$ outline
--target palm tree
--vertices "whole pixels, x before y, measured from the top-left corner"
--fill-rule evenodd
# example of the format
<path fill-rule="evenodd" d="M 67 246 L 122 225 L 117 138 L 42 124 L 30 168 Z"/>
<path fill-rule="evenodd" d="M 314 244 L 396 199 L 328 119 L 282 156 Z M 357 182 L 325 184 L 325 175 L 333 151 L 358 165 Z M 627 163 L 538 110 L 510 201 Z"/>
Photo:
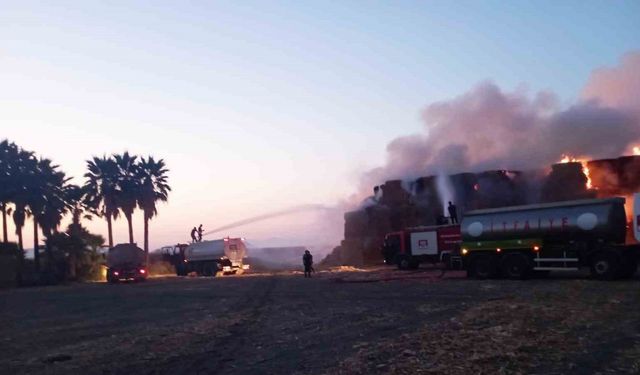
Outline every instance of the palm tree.
<path fill-rule="evenodd" d="M 28 209 L 31 187 L 37 175 L 37 162 L 32 152 L 27 151 L 20 149 L 13 165 L 12 182 L 15 186 L 14 195 L 12 199 L 14 204 L 13 214 L 12 214 L 15 226 L 16 234 L 18 237 L 18 245 L 20 250 L 24 251 L 23 242 L 22 229 L 25 223 L 26 218 L 28 215 Z"/>
<path fill-rule="evenodd" d="M 20 151 L 19 148 L 16 144 L 5 139 L 0 142 L 0 210 L 2 214 L 2 224 L 3 242 L 8 242 L 7 216 L 10 212 L 9 203 L 12 202 L 17 190 L 17 185 L 15 180 L 16 170 L 18 163 Z"/>
<path fill-rule="evenodd" d="M 73 199 L 69 193 L 73 186 L 68 184 L 69 178 L 67 178 L 64 172 L 59 171 L 55 171 L 55 173 L 51 174 L 49 180 L 49 188 L 46 192 L 45 197 L 46 203 L 43 210 L 40 214 L 39 223 L 46 238 L 48 239 L 58 232 L 58 228 L 64 216 L 74 204 Z M 53 256 L 50 241 L 46 241 L 46 251 L 48 260 L 47 264 L 50 269 L 53 264 Z"/>
<path fill-rule="evenodd" d="M 88 171 L 84 176 L 87 180 L 84 186 L 86 190 L 88 204 L 94 211 L 97 215 L 105 217 L 108 225 L 108 239 L 109 247 L 113 247 L 113 242 L 112 219 L 117 219 L 119 212 L 117 201 L 118 179 L 119 172 L 118 166 L 113 158 L 104 156 L 102 158 L 96 157 L 87 161 L 87 167 Z"/>
<path fill-rule="evenodd" d="M 148 223 L 157 213 L 156 201 L 166 202 L 168 199 L 168 194 L 171 189 L 167 182 L 168 179 L 166 165 L 162 159 L 155 161 L 153 157 L 149 156 L 148 159 L 141 158 L 137 170 L 137 177 L 140 183 L 140 191 L 138 199 L 138 204 L 144 213 L 144 250 L 148 259 L 149 245 L 149 228 Z"/>
<path fill-rule="evenodd" d="M 39 234 L 38 232 L 39 224 L 42 220 L 46 220 L 45 216 L 47 207 L 50 201 L 62 193 L 66 179 L 63 172 L 59 171 L 57 165 L 52 165 L 51 160 L 42 158 L 37 163 L 37 177 L 30 183 L 28 203 L 33 220 L 34 240 L 34 262 L 37 271 L 40 267 L 39 250 Z"/>
<path fill-rule="evenodd" d="M 137 204 L 139 193 L 139 189 L 140 185 L 137 176 L 137 166 L 136 162 L 137 156 L 132 156 L 127 151 L 120 155 L 114 155 L 115 162 L 118 167 L 118 186 L 116 198 L 116 202 L 118 206 L 122 211 L 128 223 L 129 239 L 129 243 L 134 244 L 133 232 L 132 216 Z"/>

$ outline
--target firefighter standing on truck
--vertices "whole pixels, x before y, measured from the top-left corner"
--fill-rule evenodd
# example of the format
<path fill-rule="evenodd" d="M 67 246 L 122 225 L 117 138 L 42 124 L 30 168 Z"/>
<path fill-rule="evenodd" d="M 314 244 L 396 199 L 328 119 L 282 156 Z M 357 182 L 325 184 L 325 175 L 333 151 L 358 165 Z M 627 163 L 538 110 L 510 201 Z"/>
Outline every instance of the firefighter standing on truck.
<path fill-rule="evenodd" d="M 192 231 L 191 229 L 191 235 L 192 243 L 198 242 L 197 241 L 197 231 L 196 227 L 193 227 Z"/>
<path fill-rule="evenodd" d="M 456 207 L 450 200 L 448 203 L 448 210 L 450 218 L 451 224 L 458 224 L 457 208 Z"/>
<path fill-rule="evenodd" d="M 309 277 L 310 279 L 311 275 L 312 270 L 313 272 L 313 266 L 312 268 L 313 262 L 313 257 L 309 250 L 305 250 L 305 252 L 303 256 L 304 274 L 305 278 Z"/>

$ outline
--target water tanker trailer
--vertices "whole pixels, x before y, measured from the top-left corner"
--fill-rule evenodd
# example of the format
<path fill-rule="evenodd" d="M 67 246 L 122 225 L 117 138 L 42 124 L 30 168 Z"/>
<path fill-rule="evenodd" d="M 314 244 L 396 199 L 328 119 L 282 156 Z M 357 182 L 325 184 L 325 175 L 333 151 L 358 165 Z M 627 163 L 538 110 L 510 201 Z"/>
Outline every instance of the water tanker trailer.
<path fill-rule="evenodd" d="M 244 263 L 247 256 L 247 251 L 245 243 L 242 238 L 231 238 L 227 237 L 222 239 L 209 241 L 204 241 L 187 244 L 179 244 L 172 248 L 167 248 L 163 249 L 163 258 L 173 264 L 176 270 L 177 276 L 184 276 L 190 273 L 195 273 L 200 276 L 215 276 L 218 274 L 232 274 L 236 273 L 240 270 L 246 270 L 250 266 Z"/>
<path fill-rule="evenodd" d="M 634 199 L 633 228 L 627 228 L 627 216 L 625 210 L 625 198 L 615 198 L 581 200 L 470 211 L 465 214 L 461 224 L 462 243 L 461 248 L 464 264 L 470 277 L 488 278 L 500 275 L 508 278 L 521 279 L 530 276 L 533 272 L 568 271 L 589 267 L 592 275 L 599 279 L 629 278 L 636 272 L 640 250 L 640 227 L 638 222 L 640 213 L 640 194 L 635 194 Z M 629 229 L 634 231 L 636 241 L 625 243 L 626 233 Z"/>

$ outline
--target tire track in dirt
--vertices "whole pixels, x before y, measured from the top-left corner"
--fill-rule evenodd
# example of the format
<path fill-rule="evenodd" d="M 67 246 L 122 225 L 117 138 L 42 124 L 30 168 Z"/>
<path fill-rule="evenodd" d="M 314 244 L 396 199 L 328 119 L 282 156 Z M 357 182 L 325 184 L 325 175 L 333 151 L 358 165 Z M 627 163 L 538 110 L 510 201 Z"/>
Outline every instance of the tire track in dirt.
<path fill-rule="evenodd" d="M 258 283 L 256 288 L 247 293 L 241 300 L 237 302 L 238 310 L 232 313 L 244 316 L 240 320 L 232 324 L 228 330 L 229 334 L 222 338 L 211 338 L 217 342 L 212 350 L 196 353 L 192 355 L 179 357 L 161 367 L 161 373 L 171 374 L 176 373 L 217 374 L 222 372 L 234 362 L 236 353 L 241 352 L 248 340 L 247 336 L 260 322 L 260 318 L 271 300 L 271 296 L 278 282 L 278 277 L 267 277 L 264 283 Z"/>

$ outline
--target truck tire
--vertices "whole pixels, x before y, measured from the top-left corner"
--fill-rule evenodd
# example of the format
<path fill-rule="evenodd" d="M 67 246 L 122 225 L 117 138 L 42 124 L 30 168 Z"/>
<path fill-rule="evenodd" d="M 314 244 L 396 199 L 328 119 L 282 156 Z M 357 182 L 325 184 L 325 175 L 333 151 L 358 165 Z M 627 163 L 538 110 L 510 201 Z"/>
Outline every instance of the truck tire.
<path fill-rule="evenodd" d="M 469 263 L 468 276 L 478 279 L 486 279 L 495 277 L 497 274 L 497 268 L 495 256 L 487 254 L 478 254 L 472 256 Z"/>
<path fill-rule="evenodd" d="M 208 263 L 203 266 L 203 276 L 209 277 L 213 276 L 214 278 L 216 275 L 217 270 L 217 266 L 215 263 L 211 264 L 212 263 Z"/>
<path fill-rule="evenodd" d="M 601 280 L 612 280 L 620 276 L 621 267 L 619 255 L 616 252 L 609 250 L 601 251 L 594 254 L 591 258 L 590 266 L 591 270 L 591 275 L 595 278 Z"/>
<path fill-rule="evenodd" d="M 409 269 L 410 269 L 414 270 L 419 268 L 420 262 L 416 259 L 411 259 L 409 265 Z"/>
<path fill-rule="evenodd" d="M 451 254 L 443 254 L 441 262 L 443 263 L 446 270 L 451 270 L 453 269 L 451 259 Z"/>
<path fill-rule="evenodd" d="M 519 252 L 513 252 L 505 255 L 502 260 L 501 265 L 501 271 L 503 276 L 510 279 L 516 279 L 523 280 L 528 278 L 531 274 L 532 267 L 529 258 L 525 255 Z"/>
<path fill-rule="evenodd" d="M 410 268 L 411 264 L 411 258 L 408 256 L 397 256 L 396 261 L 396 263 L 398 267 L 398 269 L 402 270 L 406 270 Z"/>
<path fill-rule="evenodd" d="M 627 254 L 622 257 L 623 260 L 620 272 L 620 278 L 627 279 L 632 278 L 635 274 L 637 270 L 638 266 L 638 262 L 636 258 L 631 255 Z"/>
<path fill-rule="evenodd" d="M 181 264 L 177 264 L 175 267 L 176 271 L 176 275 L 179 276 L 184 276 L 184 266 Z"/>

